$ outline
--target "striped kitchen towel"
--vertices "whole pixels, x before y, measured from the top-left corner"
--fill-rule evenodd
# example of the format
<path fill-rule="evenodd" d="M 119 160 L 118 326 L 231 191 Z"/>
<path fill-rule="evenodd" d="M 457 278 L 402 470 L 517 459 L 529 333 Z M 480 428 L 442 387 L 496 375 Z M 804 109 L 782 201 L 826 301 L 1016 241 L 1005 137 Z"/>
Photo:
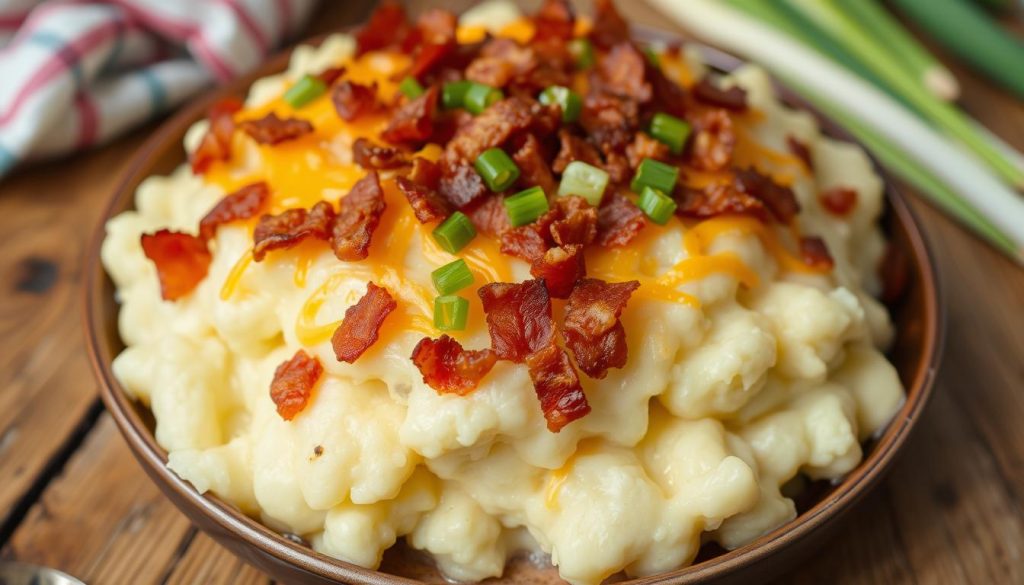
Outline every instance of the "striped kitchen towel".
<path fill-rule="evenodd" d="M 103 142 L 175 106 L 213 82 L 227 80 L 254 68 L 277 46 L 300 31 L 317 0 L 0 0 L 0 178 L 20 162 L 81 150 Z"/>

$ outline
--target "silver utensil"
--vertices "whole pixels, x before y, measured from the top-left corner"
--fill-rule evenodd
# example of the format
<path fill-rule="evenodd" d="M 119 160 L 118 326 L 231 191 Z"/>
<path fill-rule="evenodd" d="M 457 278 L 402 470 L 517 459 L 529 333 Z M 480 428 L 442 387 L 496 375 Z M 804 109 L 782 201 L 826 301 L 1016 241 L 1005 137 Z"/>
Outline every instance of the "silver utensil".
<path fill-rule="evenodd" d="M 17 562 L 3 561 L 0 565 L 0 585 L 85 585 L 84 582 L 65 573 L 51 568 Z"/>

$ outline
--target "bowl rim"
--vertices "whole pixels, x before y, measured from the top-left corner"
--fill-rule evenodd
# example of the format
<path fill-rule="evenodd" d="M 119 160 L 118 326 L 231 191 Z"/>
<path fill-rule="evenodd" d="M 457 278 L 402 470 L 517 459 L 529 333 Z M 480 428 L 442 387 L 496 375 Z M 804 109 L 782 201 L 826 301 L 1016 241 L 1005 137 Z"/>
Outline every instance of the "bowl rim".
<path fill-rule="evenodd" d="M 107 221 L 134 195 L 138 185 L 148 175 L 151 160 L 165 150 L 168 139 L 202 117 L 210 104 L 222 97 L 246 92 L 254 80 L 283 71 L 295 46 L 319 43 L 330 35 L 326 34 L 303 40 L 279 53 L 251 73 L 201 95 L 164 122 L 132 157 L 85 249 L 82 264 L 86 272 L 82 292 L 83 322 L 88 355 L 103 401 L 133 453 L 152 479 L 157 478 L 226 532 L 286 564 L 326 579 L 371 585 L 414 584 L 420 581 L 372 570 L 335 559 L 289 539 L 211 493 L 201 494 L 187 481 L 177 476 L 167 465 L 167 455 L 136 411 L 133 403 L 114 376 L 108 344 L 100 336 L 104 315 L 102 288 L 107 277 L 100 256 Z M 636 584 L 697 583 L 725 577 L 816 533 L 866 495 L 876 485 L 906 441 L 931 396 L 945 339 L 945 320 L 940 308 L 943 296 L 934 259 L 919 219 L 875 157 L 840 125 L 773 79 L 776 92 L 788 105 L 810 111 L 830 136 L 859 146 L 867 153 L 877 174 L 881 177 L 888 211 L 905 232 L 913 263 L 920 271 L 923 285 L 924 347 L 905 400 L 868 455 L 823 498 L 790 521 L 743 546 L 698 563 L 672 571 L 628 581 Z M 733 56 L 685 37 L 680 33 L 633 25 L 636 37 L 654 40 L 683 41 L 700 49 L 711 68 L 729 72 L 745 62 Z M 349 32 L 352 26 L 336 31 Z"/>

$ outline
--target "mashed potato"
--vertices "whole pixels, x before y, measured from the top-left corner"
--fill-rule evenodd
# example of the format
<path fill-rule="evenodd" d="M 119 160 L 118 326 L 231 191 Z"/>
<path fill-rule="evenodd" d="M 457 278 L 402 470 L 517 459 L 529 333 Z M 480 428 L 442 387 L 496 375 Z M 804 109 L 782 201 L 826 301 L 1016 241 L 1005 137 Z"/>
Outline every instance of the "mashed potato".
<path fill-rule="evenodd" d="M 271 183 L 291 173 L 326 174 L 292 195 L 306 202 L 339 197 L 362 173 L 350 161 L 351 134 L 342 128 L 319 152 L 277 160 L 249 143 L 239 165 L 204 179 L 185 168 L 148 179 L 137 189 L 136 208 L 110 220 L 101 255 L 121 301 L 120 333 L 127 346 L 113 366 L 126 391 L 153 409 L 158 442 L 169 451 L 170 467 L 202 492 L 213 492 L 276 529 L 304 536 L 320 553 L 372 568 L 398 537 L 433 555 L 444 574 L 461 582 L 500 576 L 507 558 L 525 548 L 548 554 L 566 581 L 593 585 L 612 574 L 649 575 L 689 564 L 705 540 L 735 549 L 794 518 L 794 504 L 779 488 L 797 476 L 837 480 L 859 464 L 862 442 L 883 427 L 901 404 L 904 389 L 881 351 L 892 335 L 886 311 L 871 296 L 880 288 L 873 271 L 885 244 L 876 222 L 882 206 L 882 184 L 862 150 L 821 136 L 811 116 L 780 105 L 763 70 L 745 66 L 726 80 L 747 90 L 749 105 L 761 115 L 744 130 L 765 149 L 785 154 L 790 135 L 809 145 L 815 173 L 797 172 L 784 154 L 763 161 L 765 168 L 789 175 L 800 205 L 799 229 L 823 237 L 836 263 L 833 272 L 795 271 L 769 235 L 742 221 L 717 218 L 646 231 L 634 248 L 655 264 L 622 315 L 630 353 L 627 365 L 598 380 L 581 377 L 593 412 L 556 433 L 548 432 L 525 366 L 500 361 L 469 396 L 441 395 L 425 384 L 409 357 L 418 339 L 431 334 L 422 291 L 430 291 L 430 271 L 451 259 L 431 250 L 428 230 L 397 229 L 374 236 L 391 266 L 339 262 L 328 249 L 286 251 L 260 263 L 246 264 L 252 226 L 235 223 L 218 229 L 209 274 L 193 293 L 175 302 L 162 301 L 156 274 L 140 247 L 140 234 L 167 227 L 193 232 L 198 221 L 231 188 L 264 172 Z M 359 298 L 369 278 L 383 279 L 400 296 L 402 318 L 353 365 L 335 361 L 328 335 L 346 308 Z M 318 357 L 326 371 L 304 411 L 292 421 L 281 420 L 267 391 L 276 366 L 301 348 Z M 287 72 L 254 83 L 246 105 L 258 109 L 274 102 L 291 79 L 351 60 L 355 45 L 349 36 L 334 35 L 318 48 L 299 47 Z M 678 299 L 650 293 L 646 282 L 669 273 L 696 250 L 702 254 L 733 254 L 757 279 L 752 287 L 732 270 L 675 282 Z M 840 218 L 823 211 L 816 193 L 837 185 L 856 189 L 858 204 L 852 214 Z M 501 266 L 471 265 L 512 281 L 529 278 L 527 264 L 504 256 Z M 489 341 L 480 312 L 460 340 L 468 347 L 486 347 Z M 199 122 L 185 141 L 191 150 L 206 127 Z M 698 73 L 701 66 L 690 54 L 678 67 Z M 386 72 L 396 65 L 383 60 L 373 65 Z M 500 27 L 477 13 L 466 18 Z"/>

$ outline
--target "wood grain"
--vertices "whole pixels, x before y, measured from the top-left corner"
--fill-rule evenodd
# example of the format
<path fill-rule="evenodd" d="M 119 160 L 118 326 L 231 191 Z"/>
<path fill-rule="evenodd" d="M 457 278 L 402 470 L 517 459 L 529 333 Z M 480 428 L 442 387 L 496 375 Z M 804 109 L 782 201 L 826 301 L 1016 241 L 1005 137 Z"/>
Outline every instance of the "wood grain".
<path fill-rule="evenodd" d="M 79 255 L 124 165 L 151 127 L 88 154 L 26 169 L 0 183 L 0 274 L 4 275 L 0 311 L 0 509 L 0 556 L 56 566 L 95 584 L 148 583 L 270 583 L 267 578 L 247 566 L 190 526 L 143 474 L 106 415 L 98 416 L 95 388 L 85 360 L 75 295 L 80 280 Z M 844 529 L 807 564 L 778 582 L 799 584 L 1024 583 L 1024 391 L 1024 272 L 921 201 L 914 199 L 938 259 L 947 308 L 947 348 L 933 402 L 890 476 L 850 517 Z M 970 113 L 1020 149 L 1024 149 L 1024 111 L 1019 102 L 951 63 L 964 84 L 963 105 Z M 324 2 L 309 32 L 322 33 L 366 17 L 368 2 Z M 641 23 L 668 28 L 668 22 L 642 2 L 619 2 L 627 16 Z M 413 11 L 435 4 L 434 0 L 407 1 Z M 458 10 L 472 2 L 457 0 L 445 4 Z"/>

